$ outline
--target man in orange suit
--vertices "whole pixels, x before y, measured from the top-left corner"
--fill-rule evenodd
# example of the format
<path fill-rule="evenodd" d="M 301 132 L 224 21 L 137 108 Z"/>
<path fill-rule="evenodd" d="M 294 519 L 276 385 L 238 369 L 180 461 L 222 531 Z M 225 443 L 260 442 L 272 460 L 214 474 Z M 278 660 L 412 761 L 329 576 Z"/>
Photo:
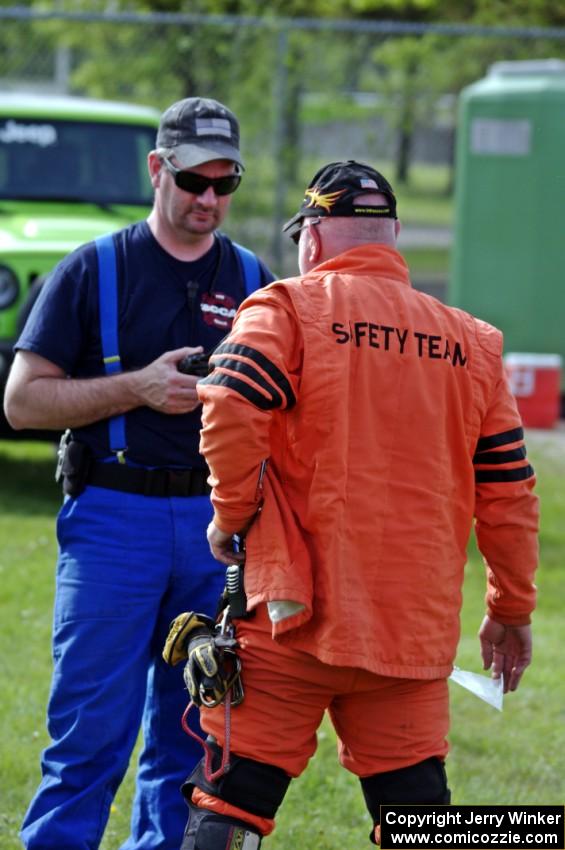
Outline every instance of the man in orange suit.
<path fill-rule="evenodd" d="M 275 283 L 245 300 L 229 335 L 212 356 L 213 372 L 197 385 L 204 412 L 200 447 L 210 467 L 214 516 L 207 535 L 214 556 L 227 564 L 244 560 L 232 547 L 232 534 L 246 535 L 245 582 L 248 615 L 236 621 L 246 698 L 231 716 L 231 770 L 214 781 L 202 763 L 184 785 L 191 814 L 181 850 L 256 849 L 274 826 L 274 818 L 291 778 L 302 773 L 316 746 L 316 731 L 327 709 L 337 732 L 341 764 L 358 776 L 374 826 L 371 839 L 377 842 L 380 803 L 450 803 L 444 764 L 448 749 L 448 680 L 456 653 L 466 546 L 473 523 L 487 570 L 486 614 L 479 633 L 483 666 L 504 679 L 504 691 L 515 690 L 531 657 L 530 615 L 535 605 L 538 516 L 534 471 L 527 461 L 520 418 L 503 372 L 501 333 L 492 326 L 412 289 L 406 265 L 395 246 L 399 229 L 394 192 L 384 177 L 368 165 L 351 161 L 328 164 L 314 176 L 298 213 L 284 227 L 298 245 L 301 276 Z M 224 745 L 224 706 L 201 710 L 201 725 L 213 738 L 214 766 L 219 766 Z"/>

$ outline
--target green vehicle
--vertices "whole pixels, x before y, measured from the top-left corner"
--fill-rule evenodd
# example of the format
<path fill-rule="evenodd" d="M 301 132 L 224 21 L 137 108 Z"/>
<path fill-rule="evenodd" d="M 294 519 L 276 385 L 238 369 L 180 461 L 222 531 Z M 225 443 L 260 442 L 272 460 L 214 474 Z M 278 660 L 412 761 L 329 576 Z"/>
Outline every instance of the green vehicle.
<path fill-rule="evenodd" d="M 151 209 L 153 194 L 147 171 L 147 154 L 154 146 L 159 113 L 151 108 L 121 103 L 92 100 L 77 97 L 6 94 L 0 94 L 0 398 L 3 394 L 8 372 L 13 358 L 12 347 L 43 282 L 50 271 L 67 253 L 83 243 L 145 217 Z M 12 431 L 1 414 L 0 437 L 29 437 L 31 433 Z"/>

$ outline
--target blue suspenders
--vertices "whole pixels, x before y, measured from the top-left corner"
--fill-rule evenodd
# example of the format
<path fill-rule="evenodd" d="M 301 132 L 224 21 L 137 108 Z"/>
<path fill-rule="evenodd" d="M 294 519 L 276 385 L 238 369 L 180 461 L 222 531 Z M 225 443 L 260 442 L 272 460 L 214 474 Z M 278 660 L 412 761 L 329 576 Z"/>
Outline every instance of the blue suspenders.
<path fill-rule="evenodd" d="M 107 375 L 116 374 L 122 371 L 118 340 L 118 296 L 116 255 L 113 236 L 109 234 L 97 238 L 95 242 L 98 258 L 99 270 L 98 281 L 99 301 L 100 329 L 104 367 Z M 109 419 L 109 441 L 111 451 L 116 454 L 119 463 L 125 463 L 125 454 L 127 447 L 125 432 L 125 416 L 122 414 Z"/>
<path fill-rule="evenodd" d="M 232 242 L 241 262 L 245 284 L 246 294 L 249 295 L 260 287 L 261 277 L 259 262 L 256 256 L 253 252 L 237 243 Z"/>
<path fill-rule="evenodd" d="M 104 367 L 107 375 L 116 374 L 122 371 L 118 339 L 118 292 L 116 254 L 113 235 L 109 234 L 96 238 L 95 243 L 98 258 L 99 272 L 98 278 L 100 329 Z M 260 266 L 256 254 L 236 243 L 232 242 L 240 261 L 247 295 L 259 288 L 261 280 Z M 125 415 L 121 414 L 110 418 L 109 423 L 109 438 L 110 448 L 120 463 L 125 463 L 125 454 L 127 447 L 125 432 Z"/>

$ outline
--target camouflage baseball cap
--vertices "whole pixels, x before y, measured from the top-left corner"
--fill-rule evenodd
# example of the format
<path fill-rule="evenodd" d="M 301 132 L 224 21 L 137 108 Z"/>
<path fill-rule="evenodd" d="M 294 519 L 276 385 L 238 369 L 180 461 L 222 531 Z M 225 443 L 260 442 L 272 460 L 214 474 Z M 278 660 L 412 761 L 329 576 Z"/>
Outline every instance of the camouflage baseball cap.
<path fill-rule="evenodd" d="M 191 97 L 172 104 L 162 115 L 157 135 L 156 147 L 172 151 L 181 168 L 189 168 L 212 160 L 223 159 L 231 160 L 244 168 L 239 149 L 239 124 L 234 114 L 220 102 L 209 98 Z"/>

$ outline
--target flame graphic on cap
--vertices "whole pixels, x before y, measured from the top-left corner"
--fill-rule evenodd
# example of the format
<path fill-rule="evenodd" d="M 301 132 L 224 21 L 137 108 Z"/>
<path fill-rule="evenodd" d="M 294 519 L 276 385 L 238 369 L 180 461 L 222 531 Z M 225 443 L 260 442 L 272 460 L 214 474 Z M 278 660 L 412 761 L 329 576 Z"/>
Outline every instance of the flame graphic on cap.
<path fill-rule="evenodd" d="M 346 190 L 344 189 L 331 193 L 325 194 L 321 194 L 316 187 L 306 190 L 305 196 L 310 198 L 310 201 L 306 207 L 313 207 L 315 206 L 320 207 L 328 212 L 330 212 L 332 208 L 338 199 Z"/>

